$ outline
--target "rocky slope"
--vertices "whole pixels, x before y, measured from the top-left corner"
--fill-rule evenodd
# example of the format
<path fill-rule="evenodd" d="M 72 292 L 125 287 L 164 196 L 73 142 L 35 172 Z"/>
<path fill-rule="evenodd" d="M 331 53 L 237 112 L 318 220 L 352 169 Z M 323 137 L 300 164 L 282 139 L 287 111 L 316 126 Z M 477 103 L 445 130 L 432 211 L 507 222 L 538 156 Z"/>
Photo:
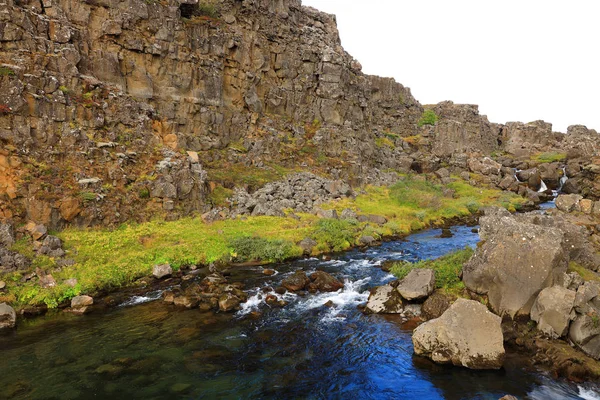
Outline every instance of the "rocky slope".
<path fill-rule="evenodd" d="M 501 163 L 509 168 L 520 164 L 514 158 L 538 151 L 567 150 L 570 158 L 585 157 L 585 163 L 574 162 L 571 170 L 583 177 L 572 185 L 572 191 L 595 192 L 596 132 L 573 126 L 566 135 L 551 132 L 551 125 L 544 123 L 497 125 L 478 113 L 477 106 L 446 102 L 430 107 L 440 119 L 433 125 L 419 124 L 424 109 L 405 87 L 393 80 L 362 74 L 360 64 L 341 48 L 335 17 L 301 5 L 300 0 L 187 0 L 183 1 L 99 0 L 5 0 L 0 9 L 0 217 L 21 222 L 32 220 L 58 229 L 68 225 L 114 225 L 130 219 L 144 220 L 158 214 L 174 218 L 194 212 L 204 212 L 221 202 L 236 186 L 251 191 L 292 171 L 306 170 L 354 184 L 385 183 L 395 178 L 387 172 L 433 172 L 445 162 L 458 172 L 468 169 L 467 159 L 505 150 L 509 156 Z"/>

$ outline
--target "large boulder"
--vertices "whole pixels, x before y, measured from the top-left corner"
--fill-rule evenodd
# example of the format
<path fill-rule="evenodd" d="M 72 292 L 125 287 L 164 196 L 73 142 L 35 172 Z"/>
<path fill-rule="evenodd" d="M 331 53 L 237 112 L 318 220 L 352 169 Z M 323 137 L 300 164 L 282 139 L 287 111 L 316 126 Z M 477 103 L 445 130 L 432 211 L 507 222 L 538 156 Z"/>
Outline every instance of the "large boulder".
<path fill-rule="evenodd" d="M 564 233 L 556 228 L 541 226 L 526 222 L 519 222 L 505 210 L 495 208 L 486 210 L 486 214 L 480 220 L 480 235 L 482 242 L 471 259 L 463 267 L 463 281 L 468 289 L 479 294 L 488 296 L 490 306 L 495 313 L 501 316 L 507 315 L 513 318 L 517 315 L 529 315 L 532 306 L 540 291 L 559 282 L 566 272 L 568 255 L 563 248 Z"/>
<path fill-rule="evenodd" d="M 401 313 L 404 311 L 403 300 L 400 294 L 392 284 L 389 284 L 381 286 L 372 289 L 366 307 L 366 311 L 372 313 L 396 314 Z"/>
<path fill-rule="evenodd" d="M 310 283 L 310 280 L 304 271 L 298 270 L 291 275 L 287 277 L 281 282 L 281 286 L 288 290 L 293 292 L 297 291 L 302 290 Z"/>
<path fill-rule="evenodd" d="M 470 158 L 467 162 L 468 167 L 472 172 L 481 174 L 486 175 L 499 175 L 502 165 L 488 157 L 485 157 L 481 159 L 474 158 Z"/>
<path fill-rule="evenodd" d="M 0 329 L 13 328 L 16 323 L 16 312 L 12 307 L 5 303 L 0 303 Z"/>
<path fill-rule="evenodd" d="M 503 344 L 503 335 L 501 327 L 501 318 L 493 314 L 482 304 L 476 301 L 463 299 L 458 299 L 441 317 L 425 322 L 414 330 L 412 337 L 415 353 L 429 358 L 438 363 L 448 363 L 473 369 L 501 369 L 504 360 L 505 352 Z"/>
<path fill-rule="evenodd" d="M 407 276 L 401 280 L 397 288 L 397 289 L 404 299 L 411 301 L 425 298 L 432 294 L 435 288 L 435 271 L 431 269 L 414 269 L 409 272 Z"/>
<path fill-rule="evenodd" d="M 577 194 L 562 194 L 556 197 L 555 203 L 556 207 L 559 211 L 570 212 L 575 211 L 579 202 L 583 197 Z"/>
<path fill-rule="evenodd" d="M 312 281 L 309 285 L 309 289 L 316 291 L 325 292 L 335 292 L 344 287 L 343 283 L 333 276 L 323 271 L 317 271 L 310 275 L 310 280 Z"/>
<path fill-rule="evenodd" d="M 600 316 L 596 313 L 592 313 L 588 314 L 578 314 L 576 319 L 571 324 L 569 330 L 569 339 L 579 348 L 585 353 L 596 359 L 600 359 Z"/>
<path fill-rule="evenodd" d="M 538 296 L 531 310 L 531 319 L 538 323 L 538 329 L 552 338 L 558 338 L 564 336 L 567 332 L 571 320 L 575 318 L 575 313 L 573 309 L 576 293 L 573 291 L 560 286 L 555 286 L 543 289 Z"/>

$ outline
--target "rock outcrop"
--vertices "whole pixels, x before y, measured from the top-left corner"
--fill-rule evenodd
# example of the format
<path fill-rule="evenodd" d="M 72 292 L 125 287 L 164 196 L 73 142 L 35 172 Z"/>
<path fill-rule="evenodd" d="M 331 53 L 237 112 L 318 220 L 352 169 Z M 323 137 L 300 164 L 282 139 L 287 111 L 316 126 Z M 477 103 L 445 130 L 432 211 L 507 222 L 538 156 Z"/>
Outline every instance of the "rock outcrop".
<path fill-rule="evenodd" d="M 458 299 L 441 317 L 425 322 L 414 330 L 412 337 L 415 354 L 428 357 L 439 363 L 448 363 L 473 369 L 498 369 L 502 367 L 505 354 L 501 324 L 501 318 L 493 314 L 482 304 L 472 300 Z"/>
<path fill-rule="evenodd" d="M 463 269 L 463 280 L 467 288 L 474 292 L 488 296 L 490 306 L 495 313 L 502 316 L 507 315 L 513 318 L 517 315 L 529 315 L 532 306 L 540 291 L 557 283 L 567 269 L 568 253 L 563 249 L 564 235 L 561 230 L 526 222 L 520 222 L 503 209 L 488 210 L 480 220 L 480 236 L 483 242 Z"/>
<path fill-rule="evenodd" d="M 553 338 L 558 338 L 564 336 L 568 330 L 570 321 L 576 317 L 573 308 L 576 293 L 561 286 L 555 286 L 543 289 L 538 296 L 531 310 L 531 320 L 538 322 L 538 329 Z"/>

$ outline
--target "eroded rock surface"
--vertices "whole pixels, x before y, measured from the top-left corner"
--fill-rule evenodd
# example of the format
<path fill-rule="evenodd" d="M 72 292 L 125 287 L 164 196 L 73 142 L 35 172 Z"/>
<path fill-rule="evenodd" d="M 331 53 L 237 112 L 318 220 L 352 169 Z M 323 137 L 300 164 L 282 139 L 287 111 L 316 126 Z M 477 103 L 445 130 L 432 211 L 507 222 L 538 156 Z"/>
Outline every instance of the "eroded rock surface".
<path fill-rule="evenodd" d="M 493 314 L 482 304 L 472 300 L 458 299 L 441 317 L 428 321 L 417 327 L 413 333 L 413 342 L 415 353 L 429 358 L 438 363 L 448 363 L 473 369 L 498 369 L 502 367 L 505 354 L 501 324 L 501 318 Z"/>

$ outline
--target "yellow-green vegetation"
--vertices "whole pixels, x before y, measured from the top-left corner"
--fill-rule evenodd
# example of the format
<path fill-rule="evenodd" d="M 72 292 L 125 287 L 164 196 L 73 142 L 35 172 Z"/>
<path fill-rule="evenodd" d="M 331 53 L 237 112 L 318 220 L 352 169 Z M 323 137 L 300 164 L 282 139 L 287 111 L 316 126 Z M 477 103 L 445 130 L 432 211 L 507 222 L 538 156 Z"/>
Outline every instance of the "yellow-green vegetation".
<path fill-rule="evenodd" d="M 0 76 L 14 76 L 15 74 L 15 73 L 11 68 L 4 66 L 0 66 Z"/>
<path fill-rule="evenodd" d="M 474 253 L 473 249 L 466 247 L 465 249 L 456 251 L 433 260 L 424 260 L 412 263 L 405 261 L 395 262 L 390 270 L 397 278 L 402 279 L 412 270 L 418 268 L 427 268 L 435 270 L 436 283 L 436 287 L 450 293 L 458 295 L 464 290 L 464 285 L 460 278 L 460 274 L 464 265 Z"/>
<path fill-rule="evenodd" d="M 422 139 L 421 135 L 412 135 L 414 136 L 410 136 L 402 138 L 405 142 L 413 146 L 419 146 L 421 143 Z"/>
<path fill-rule="evenodd" d="M 389 139 L 391 138 L 385 137 L 375 138 L 375 145 L 379 148 L 387 147 L 392 148 L 396 147 L 395 146 L 392 140 Z"/>
<path fill-rule="evenodd" d="M 224 187 L 220 185 L 217 185 L 212 192 L 208 196 L 209 201 L 213 206 L 218 207 L 225 207 L 229 205 L 227 201 L 233 194 L 233 190 Z"/>
<path fill-rule="evenodd" d="M 574 272 L 578 274 L 586 281 L 595 281 L 600 282 L 600 275 L 582 266 L 576 262 L 572 261 L 569 264 L 567 272 Z"/>
<path fill-rule="evenodd" d="M 495 190 L 472 187 L 459 179 L 445 186 L 424 181 L 423 176 L 406 176 L 392 187 L 366 187 L 364 193 L 353 199 L 349 198 L 322 205 L 323 208 L 342 210 L 348 207 L 363 215 L 372 214 L 385 216 L 388 222 L 383 225 L 355 220 L 321 219 L 311 214 L 298 214 L 299 219 L 288 217 L 248 217 L 205 223 L 200 217 L 191 217 L 169 222 L 158 220 L 145 223 L 124 225 L 116 229 L 68 229 L 58 234 L 63 241 L 69 257 L 75 260 L 76 264 L 56 269 L 56 261 L 48 257 L 35 257 L 34 266 L 51 273 L 59 284 L 54 288 L 42 289 L 35 283 L 19 283 L 22 277 L 19 272 L 2 279 L 7 282 L 8 294 L 0 299 L 17 305 L 45 303 L 52 308 L 80 293 L 92 294 L 100 290 L 112 290 L 130 284 L 140 277 L 149 276 L 155 264 L 168 262 L 176 269 L 190 265 L 207 264 L 212 262 L 247 261 L 273 262 L 300 256 L 303 252 L 297 244 L 305 238 L 311 238 L 317 242 L 312 254 L 345 250 L 357 244 L 359 237 L 367 235 L 380 237 L 406 234 L 429 226 L 442 224 L 445 219 L 469 215 L 485 205 L 500 205 L 513 210 L 520 207 L 524 200 L 520 197 Z M 29 257 L 33 256 L 26 241 L 19 241 L 12 247 Z M 75 288 L 62 284 L 66 279 L 77 278 L 78 284 Z M 224 198 L 228 192 L 218 195 Z"/>
<path fill-rule="evenodd" d="M 531 157 L 532 160 L 541 163 L 548 163 L 564 161 L 566 159 L 567 155 L 566 153 L 558 152 L 545 152 L 543 153 L 539 153 Z"/>
<path fill-rule="evenodd" d="M 435 125 L 439 118 L 436 113 L 432 110 L 428 109 L 425 109 L 419 121 L 418 122 L 418 126 L 421 127 L 425 125 Z"/>
<path fill-rule="evenodd" d="M 214 168 L 210 166 L 207 167 L 209 179 L 217 183 L 226 188 L 232 188 L 236 186 L 247 186 L 250 191 L 255 190 L 263 186 L 267 183 L 282 179 L 286 175 L 292 171 L 281 167 L 279 168 L 268 167 L 262 168 L 240 164 L 230 164 L 224 167 Z"/>

